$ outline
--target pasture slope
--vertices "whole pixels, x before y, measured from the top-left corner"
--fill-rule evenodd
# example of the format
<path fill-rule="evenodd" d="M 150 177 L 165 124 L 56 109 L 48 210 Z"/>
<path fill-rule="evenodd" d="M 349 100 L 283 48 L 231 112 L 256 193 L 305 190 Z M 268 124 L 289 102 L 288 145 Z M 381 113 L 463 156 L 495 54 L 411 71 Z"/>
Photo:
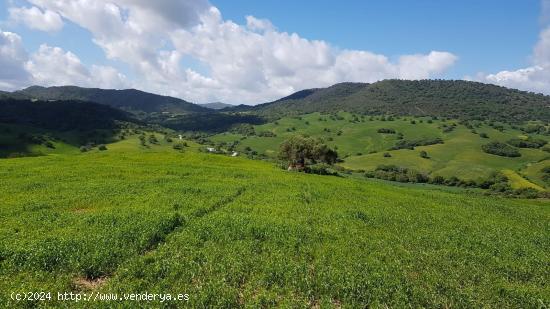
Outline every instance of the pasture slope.
<path fill-rule="evenodd" d="M 457 120 L 432 119 L 431 117 L 395 117 L 389 122 L 385 116 L 362 116 L 358 114 L 341 112 L 332 114 L 315 113 L 292 117 L 287 117 L 262 125 L 253 126 L 255 135 L 248 135 L 238 132 L 220 133 L 210 138 L 213 142 L 223 147 L 227 144 L 237 144 L 236 150 L 243 152 L 248 148 L 269 158 L 275 158 L 281 142 L 295 134 L 304 134 L 322 139 L 330 146 L 336 149 L 343 160 L 340 166 L 353 170 L 374 170 L 377 166 L 390 164 L 417 170 L 432 176 L 442 176 L 446 178 L 455 176 L 465 180 L 477 180 L 488 176 L 495 171 L 504 172 L 517 181 L 511 185 L 524 188 L 541 188 L 549 186 L 541 178 L 540 169 L 550 165 L 550 153 L 541 149 L 519 149 L 521 156 L 516 158 L 502 157 L 483 152 L 481 146 L 492 141 L 505 142 L 512 139 L 524 139 L 528 137 L 550 141 L 550 136 L 539 134 L 527 134 L 521 131 L 518 126 L 496 123 L 491 126 L 486 122 L 472 121 L 468 123 L 473 128 L 468 128 Z M 425 146 L 417 146 L 414 150 L 406 149 L 391 150 L 399 141 L 400 133 L 403 141 L 413 141 L 440 138 L 444 143 Z M 396 132 L 392 134 L 378 133 L 378 129 L 391 129 Z M 429 159 L 420 157 L 420 151 L 427 151 Z M 383 153 L 389 153 L 391 157 L 386 157 Z"/>
<path fill-rule="evenodd" d="M 406 307 L 448 308 L 475 307 L 510 308 L 535 308 L 549 305 L 550 211 L 548 200 L 526 200 L 489 197 L 459 190 L 415 185 L 397 186 L 386 182 L 301 174 L 283 171 L 266 162 L 197 153 L 193 144 L 182 153 L 163 146 L 139 147 L 136 138 L 107 145 L 108 150 L 0 160 L 0 299 L 3 306 L 11 308 L 47 307 L 183 307 L 196 308 L 281 307 L 401 308 Z M 10 292 L 51 291 L 55 299 L 58 292 L 107 293 L 188 293 L 189 301 L 184 303 L 86 302 L 17 302 L 10 299 Z"/>

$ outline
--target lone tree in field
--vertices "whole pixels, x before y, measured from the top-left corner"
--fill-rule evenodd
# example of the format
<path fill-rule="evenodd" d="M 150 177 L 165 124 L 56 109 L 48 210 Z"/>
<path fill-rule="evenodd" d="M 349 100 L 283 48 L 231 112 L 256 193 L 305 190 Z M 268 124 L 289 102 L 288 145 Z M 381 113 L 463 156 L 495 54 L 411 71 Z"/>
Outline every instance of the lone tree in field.
<path fill-rule="evenodd" d="M 338 156 L 336 151 L 331 149 L 320 141 L 312 138 L 296 135 L 285 141 L 280 145 L 279 158 L 287 162 L 288 162 L 288 170 L 303 170 L 307 165 L 319 163 L 334 164 L 336 161 Z"/>

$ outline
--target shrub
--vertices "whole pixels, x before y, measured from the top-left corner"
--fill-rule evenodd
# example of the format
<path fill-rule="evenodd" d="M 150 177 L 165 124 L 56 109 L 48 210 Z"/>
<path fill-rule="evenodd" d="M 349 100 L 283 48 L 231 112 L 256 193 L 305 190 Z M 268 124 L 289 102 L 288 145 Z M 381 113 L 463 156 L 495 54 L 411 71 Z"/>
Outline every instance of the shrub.
<path fill-rule="evenodd" d="M 443 144 L 444 142 L 441 138 L 437 137 L 438 138 L 431 138 L 416 140 L 409 141 L 405 140 L 400 140 L 389 150 L 410 149 L 414 149 L 414 147 L 420 146 L 424 146 L 438 144 Z"/>
<path fill-rule="evenodd" d="M 421 151 L 420 153 L 420 157 L 426 159 L 430 158 L 429 157 L 426 151 Z"/>
<path fill-rule="evenodd" d="M 106 151 L 107 149 L 106 145 L 102 144 L 98 146 L 98 149 L 101 151 Z"/>
<path fill-rule="evenodd" d="M 530 125 L 529 125 L 524 128 L 523 129 L 524 132 L 529 133 L 543 133 L 547 130 L 546 129 L 543 125 L 537 124 L 532 124 Z"/>
<path fill-rule="evenodd" d="M 438 184 L 441 185 L 445 183 L 445 178 L 441 176 L 437 176 L 433 177 L 430 181 L 430 183 L 434 184 Z"/>
<path fill-rule="evenodd" d="M 510 145 L 520 148 L 540 148 L 546 145 L 547 141 L 540 139 L 532 139 L 534 138 L 523 139 L 515 138 L 517 139 L 512 139 L 506 142 Z"/>
<path fill-rule="evenodd" d="M 507 157 L 519 157 L 522 155 L 521 154 L 516 148 L 504 143 L 498 142 L 490 142 L 490 143 L 483 145 L 482 146 L 482 150 L 487 153 L 500 156 Z"/>
<path fill-rule="evenodd" d="M 263 131 L 257 134 L 259 135 L 257 136 L 262 137 L 276 137 L 276 134 L 270 131 Z"/>
<path fill-rule="evenodd" d="M 378 133 L 389 134 L 394 134 L 397 132 L 393 129 L 389 128 L 381 128 L 377 130 Z"/>
<path fill-rule="evenodd" d="M 542 169 L 541 170 L 542 176 L 542 180 L 547 183 L 550 184 L 550 166 L 548 166 Z"/>
<path fill-rule="evenodd" d="M 240 124 L 233 126 L 230 130 L 230 132 L 243 135 L 246 136 L 251 136 L 255 135 L 255 131 L 253 126 L 250 124 Z"/>
<path fill-rule="evenodd" d="M 482 138 L 489 138 L 489 136 L 485 133 L 481 133 L 478 135 Z"/>
<path fill-rule="evenodd" d="M 158 144 L 158 141 L 155 135 L 153 134 L 151 134 L 148 139 L 149 143 L 152 144 Z"/>
<path fill-rule="evenodd" d="M 53 149 L 55 149 L 55 147 L 53 143 L 49 141 L 47 141 L 43 144 L 48 148 Z"/>
<path fill-rule="evenodd" d="M 393 156 L 389 153 L 387 152 L 386 152 L 383 154 L 383 157 L 388 158 Z"/>
<path fill-rule="evenodd" d="M 415 170 L 397 166 L 393 165 L 380 165 L 373 171 L 365 173 L 365 176 L 369 178 L 375 178 L 393 181 L 403 182 L 420 183 L 425 183 L 429 180 L 427 176 Z"/>
<path fill-rule="evenodd" d="M 308 166 L 304 169 L 305 172 L 310 174 L 325 175 L 338 175 L 338 173 L 332 169 L 330 165 L 323 163 L 319 164 L 315 164 Z"/>
<path fill-rule="evenodd" d="M 539 191 L 535 189 L 531 188 L 519 188 L 521 189 L 517 189 L 512 193 L 518 197 L 522 198 L 531 199 L 539 197 Z"/>

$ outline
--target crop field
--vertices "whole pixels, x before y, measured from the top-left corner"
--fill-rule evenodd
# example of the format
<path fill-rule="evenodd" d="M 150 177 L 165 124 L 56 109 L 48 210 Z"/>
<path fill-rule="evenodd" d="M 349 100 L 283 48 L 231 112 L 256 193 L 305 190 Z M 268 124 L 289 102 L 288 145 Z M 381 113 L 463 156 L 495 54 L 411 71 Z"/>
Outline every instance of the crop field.
<path fill-rule="evenodd" d="M 437 189 L 418 185 L 397 186 L 382 181 L 311 175 L 282 171 L 272 163 L 196 152 L 198 145 L 191 143 L 183 152 L 164 146 L 140 147 L 136 137 L 106 146 L 108 150 L 0 160 L 0 300 L 3 306 L 13 308 L 44 307 L 136 307 L 133 302 L 18 302 L 10 299 L 10 293 L 32 291 L 118 293 L 188 293 L 189 301 L 185 303 L 149 303 L 154 307 L 338 307 L 347 308 L 368 307 L 460 307 L 529 308 L 547 306 L 550 302 L 548 279 L 550 275 L 550 208 L 547 200 L 528 200 L 487 197 L 470 191 Z"/>
<path fill-rule="evenodd" d="M 550 153 L 539 149 L 520 148 L 521 157 L 514 158 L 497 156 L 483 152 L 481 146 L 492 141 L 505 142 L 514 138 L 526 138 L 525 133 L 508 125 L 502 125 L 503 131 L 498 130 L 483 123 L 479 123 L 474 132 L 453 120 L 431 120 L 427 117 L 422 118 L 404 117 L 390 121 L 368 116 L 361 118 L 352 114 L 341 112 L 336 118 L 318 113 L 310 114 L 299 117 L 288 117 L 275 122 L 254 127 L 256 136 L 245 136 L 233 133 L 223 133 L 210 138 L 216 143 L 231 143 L 238 141 L 237 149 L 243 151 L 246 147 L 272 158 L 276 156 L 279 144 L 291 135 L 304 134 L 321 138 L 329 145 L 335 148 L 344 161 L 341 166 L 354 170 L 372 170 L 381 165 L 391 164 L 414 169 L 435 176 L 449 177 L 454 176 L 467 180 L 476 180 L 481 177 L 485 177 L 496 171 L 511 173 L 519 187 L 545 188 L 549 185 L 540 180 L 540 174 L 529 166 L 550 166 Z M 444 143 L 417 147 L 413 150 L 406 149 L 390 150 L 398 141 L 398 133 L 402 134 L 404 140 L 413 140 L 441 138 Z M 550 136 L 531 133 L 530 137 L 550 141 Z M 391 129 L 396 132 L 392 134 L 378 133 L 378 129 Z M 275 137 L 258 136 L 262 132 L 273 132 Z M 456 128 L 445 133 L 444 126 L 451 126 L 456 123 Z M 420 157 L 420 151 L 426 151 L 429 158 Z M 388 152 L 391 156 L 387 157 L 383 154 Z M 360 121 L 353 121 L 354 117 Z M 486 134 L 486 138 L 480 136 Z"/>

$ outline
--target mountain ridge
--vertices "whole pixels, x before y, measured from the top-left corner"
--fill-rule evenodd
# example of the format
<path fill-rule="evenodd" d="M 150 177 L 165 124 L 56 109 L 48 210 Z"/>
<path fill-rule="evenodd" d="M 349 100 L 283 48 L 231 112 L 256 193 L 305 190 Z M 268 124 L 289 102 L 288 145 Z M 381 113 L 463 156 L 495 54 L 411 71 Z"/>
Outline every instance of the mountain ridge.
<path fill-rule="evenodd" d="M 519 122 L 534 120 L 550 121 L 550 96 L 512 89 L 490 84 L 460 80 L 394 80 L 382 80 L 371 84 L 359 83 L 341 83 L 325 88 L 317 88 L 306 90 L 302 90 L 278 100 L 253 106 L 242 106 L 226 109 L 226 111 L 245 112 L 257 114 L 271 119 L 287 115 L 294 115 L 321 112 L 327 113 L 341 111 L 369 114 L 383 114 L 444 117 L 462 119 L 489 119 L 494 121 Z"/>
<path fill-rule="evenodd" d="M 75 86 L 56 86 L 52 87 L 32 86 L 24 89 L 12 92 L 11 94 L 25 96 L 30 99 L 47 100 L 74 100 L 94 102 L 106 105 L 134 113 L 144 112 L 147 113 L 163 112 L 182 113 L 192 113 L 211 112 L 211 110 L 178 98 L 154 94 L 139 90 L 133 89 L 127 89 L 119 90 L 113 89 L 87 88 Z"/>

